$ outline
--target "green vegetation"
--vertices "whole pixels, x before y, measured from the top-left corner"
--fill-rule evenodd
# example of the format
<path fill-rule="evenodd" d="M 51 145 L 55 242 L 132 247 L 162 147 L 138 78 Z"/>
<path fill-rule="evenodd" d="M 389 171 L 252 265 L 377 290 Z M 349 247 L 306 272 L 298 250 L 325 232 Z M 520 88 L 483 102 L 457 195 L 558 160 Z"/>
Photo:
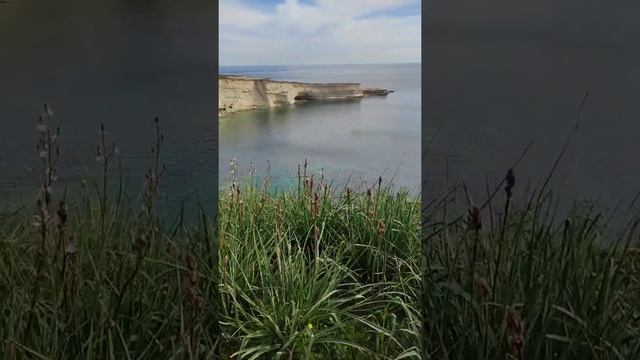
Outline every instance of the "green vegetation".
<path fill-rule="evenodd" d="M 156 221 L 150 223 L 130 207 L 108 203 L 108 211 L 103 215 L 98 202 L 88 198 L 83 201 L 71 202 L 52 211 L 44 231 L 41 224 L 34 223 L 32 215 L 25 210 L 0 217 L 0 334 L 6 359 L 169 359 L 200 358 L 212 350 L 217 339 L 217 310 L 214 303 L 216 287 L 212 242 L 213 225 L 204 216 L 199 223 L 175 226 L 169 231 L 162 231 L 163 225 Z"/>
<path fill-rule="evenodd" d="M 492 192 L 487 184 L 487 197 L 482 205 L 474 205 L 466 185 L 456 186 L 441 197 L 424 206 L 424 235 L 422 245 L 424 264 L 422 295 L 423 317 L 423 359 L 640 359 L 640 211 L 636 205 L 638 196 L 632 198 L 626 208 L 619 206 L 609 213 L 599 210 L 596 202 L 576 202 L 565 218 L 559 211 L 560 196 L 551 192 L 549 184 L 580 125 L 583 108 L 590 94 L 586 92 L 579 107 L 576 123 L 540 187 L 524 193 L 516 187 L 514 170 L 534 143 L 528 145 L 502 181 Z M 459 203 L 461 188 L 467 201 Z"/>
<path fill-rule="evenodd" d="M 160 163 L 160 145 L 163 139 L 156 120 L 155 144 L 140 204 L 136 206 L 125 200 L 116 182 L 110 183 L 110 164 L 118 155 L 117 149 L 107 138 L 102 126 L 97 159 L 101 169 L 92 186 L 84 186 L 81 191 L 69 195 L 57 181 L 59 131 L 54 130 L 50 110 L 46 107 L 37 128 L 39 133 L 38 148 L 42 179 L 35 206 L 0 215 L 0 354 L 9 359 L 190 359 L 211 358 L 218 342 L 216 247 L 213 234 L 214 225 L 201 210 L 195 220 L 186 223 L 180 216 L 174 225 L 163 222 L 156 214 L 162 167 Z"/>
<path fill-rule="evenodd" d="M 298 174 L 299 188 L 279 192 L 270 188 L 268 176 L 262 185 L 253 177 L 242 186 L 231 184 L 230 189 L 221 195 L 219 205 L 220 258 L 222 350 L 223 357 L 230 355 L 244 359 L 376 359 L 419 358 L 420 326 L 419 291 L 421 284 L 420 265 L 420 210 L 418 202 L 406 192 L 395 192 L 380 179 L 373 187 L 355 191 L 347 187 L 340 192 L 335 191 L 320 177 L 307 176 L 306 171 Z"/>
<path fill-rule="evenodd" d="M 536 191 L 528 197 L 521 193 L 513 197 L 515 176 L 511 173 L 503 181 L 505 192 L 493 193 L 483 206 L 474 206 L 469 199 L 465 204 L 455 203 L 460 191 L 454 191 L 426 207 L 425 239 L 423 247 L 426 264 L 422 303 L 424 307 L 424 352 L 429 359 L 640 359 L 640 251 L 637 247 L 640 216 L 632 201 L 628 208 L 607 216 L 592 203 L 578 203 L 564 221 L 558 221 L 557 198 L 548 191 Z M 467 216 L 459 216 L 461 207 Z"/>
<path fill-rule="evenodd" d="M 268 177 L 259 186 L 253 177 L 241 186 L 234 183 L 220 194 L 218 227 L 211 217 L 198 208 L 196 217 L 178 216 L 172 224 L 162 219 L 158 200 L 163 169 L 160 158 L 162 135 L 156 118 L 153 148 L 140 202 L 127 201 L 120 181 L 112 181 L 113 164 L 119 163 L 117 148 L 101 125 L 96 159 L 99 170 L 94 179 L 77 190 L 69 191 L 57 181 L 60 133 L 52 124 L 51 113 L 47 106 L 37 126 L 41 181 L 34 204 L 0 215 L 0 355 L 9 359 L 211 359 L 217 357 L 243 359 L 386 359 L 419 357 L 420 317 L 418 297 L 421 281 L 419 264 L 420 246 L 419 203 L 406 192 L 395 192 L 380 179 L 374 187 L 355 190 L 346 187 L 339 195 L 321 178 L 299 174 L 299 189 L 281 192 L 269 188 Z"/>

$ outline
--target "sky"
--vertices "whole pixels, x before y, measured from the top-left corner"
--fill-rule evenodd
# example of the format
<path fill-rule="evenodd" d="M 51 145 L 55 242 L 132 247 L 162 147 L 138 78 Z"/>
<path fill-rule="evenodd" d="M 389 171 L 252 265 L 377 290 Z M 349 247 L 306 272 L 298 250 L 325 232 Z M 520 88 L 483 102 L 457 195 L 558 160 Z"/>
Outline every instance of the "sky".
<path fill-rule="evenodd" d="M 344 64 L 375 63 L 419 63 L 421 59 L 421 0 L 219 0 L 219 61 L 221 66 L 240 65 Z"/>

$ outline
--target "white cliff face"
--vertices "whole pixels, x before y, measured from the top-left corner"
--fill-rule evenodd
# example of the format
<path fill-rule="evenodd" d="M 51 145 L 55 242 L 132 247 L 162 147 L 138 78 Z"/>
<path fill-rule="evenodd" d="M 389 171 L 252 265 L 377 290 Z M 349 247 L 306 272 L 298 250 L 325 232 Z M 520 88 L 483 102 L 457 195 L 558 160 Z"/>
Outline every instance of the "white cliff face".
<path fill-rule="evenodd" d="M 218 112 L 220 116 L 241 111 L 272 107 L 294 103 L 298 101 L 356 99 L 368 96 L 383 96 L 390 92 L 384 89 L 361 89 L 359 83 L 308 83 L 294 82 L 236 76 L 219 76 L 219 97 Z"/>

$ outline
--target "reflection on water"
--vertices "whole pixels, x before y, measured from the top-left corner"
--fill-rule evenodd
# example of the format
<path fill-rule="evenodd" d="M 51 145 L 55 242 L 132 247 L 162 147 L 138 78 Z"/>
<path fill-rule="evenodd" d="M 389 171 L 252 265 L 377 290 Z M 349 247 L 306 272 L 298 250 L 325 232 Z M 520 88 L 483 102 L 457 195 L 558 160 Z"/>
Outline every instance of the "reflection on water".
<path fill-rule="evenodd" d="M 250 76 L 313 82 L 359 82 L 366 86 L 379 86 L 396 91 L 385 97 L 373 97 L 360 100 L 316 103 L 310 102 L 264 110 L 240 113 L 225 117 L 220 124 L 220 169 L 222 183 L 229 178 L 229 161 L 235 156 L 240 164 L 240 171 L 246 175 L 252 162 L 263 174 L 269 161 L 273 184 L 284 186 L 296 183 L 297 165 L 304 163 L 305 158 L 309 160 L 310 171 L 319 174 L 322 170 L 325 178 L 340 186 L 348 179 L 355 184 L 375 181 L 380 175 L 386 180 L 393 180 L 398 187 L 406 187 L 415 192 L 419 192 L 420 176 L 420 64 L 402 64 L 398 65 L 368 65 L 261 67 L 247 67 L 221 68 L 221 73 L 245 74 Z"/>

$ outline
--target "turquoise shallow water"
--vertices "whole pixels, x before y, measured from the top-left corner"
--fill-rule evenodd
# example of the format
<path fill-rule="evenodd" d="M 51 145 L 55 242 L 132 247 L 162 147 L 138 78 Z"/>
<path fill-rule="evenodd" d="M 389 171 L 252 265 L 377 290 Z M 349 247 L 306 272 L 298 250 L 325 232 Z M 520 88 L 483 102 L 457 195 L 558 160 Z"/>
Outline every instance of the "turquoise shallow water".
<path fill-rule="evenodd" d="M 367 87 L 382 87 L 395 91 L 386 97 L 375 97 L 354 101 L 299 104 L 272 109 L 241 113 L 228 116 L 219 124 L 220 156 L 219 168 L 221 185 L 230 178 L 229 163 L 234 156 L 238 161 L 240 176 L 247 176 L 253 164 L 259 176 L 263 176 L 269 163 L 272 183 L 282 186 L 296 184 L 297 165 L 308 159 L 308 171 L 318 175 L 322 172 L 326 180 L 333 180 L 337 186 L 342 186 L 347 180 L 354 185 L 376 181 L 380 175 L 386 181 L 392 180 L 397 187 L 404 187 L 418 194 L 420 185 L 421 111 L 421 64 L 394 64 L 390 65 L 344 65 L 220 67 L 220 74 L 238 74 L 282 80 L 313 82 L 358 82 Z"/>

